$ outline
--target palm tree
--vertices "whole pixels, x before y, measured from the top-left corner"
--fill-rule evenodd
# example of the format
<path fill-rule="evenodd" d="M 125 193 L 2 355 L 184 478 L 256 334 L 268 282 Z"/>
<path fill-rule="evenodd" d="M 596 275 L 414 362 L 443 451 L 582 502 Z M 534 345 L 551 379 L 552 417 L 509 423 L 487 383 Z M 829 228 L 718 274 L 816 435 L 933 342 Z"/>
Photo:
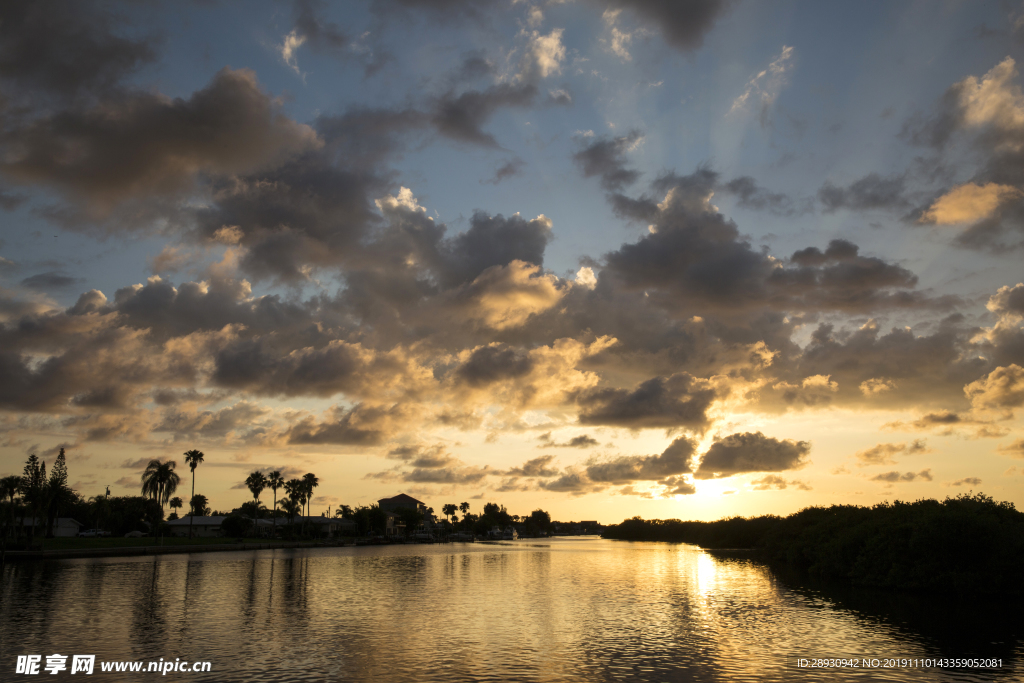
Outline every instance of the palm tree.
<path fill-rule="evenodd" d="M 198 465 L 204 461 L 204 454 L 196 449 L 192 449 L 184 453 L 186 463 L 189 465 L 192 475 L 192 498 L 195 499 L 195 471 Z M 189 536 L 190 540 L 192 537 L 193 515 L 190 513 Z"/>
<path fill-rule="evenodd" d="M 18 476 L 12 475 L 0 479 L 0 499 L 8 498 L 10 503 L 8 524 L 12 524 L 14 519 L 14 501 L 22 486 L 22 479 Z M 4 534 L 6 539 L 9 532 Z"/>
<path fill-rule="evenodd" d="M 274 512 L 273 522 L 274 526 L 274 537 L 276 537 L 276 518 L 277 502 L 276 498 L 278 489 L 285 485 L 285 481 L 279 471 L 273 471 L 267 476 L 266 485 L 273 491 L 274 497 L 274 502 L 273 506 Z"/>
<path fill-rule="evenodd" d="M 169 505 L 174 512 L 176 518 L 177 516 L 177 509 L 183 508 L 183 502 L 181 498 L 176 496 L 170 499 Z"/>
<path fill-rule="evenodd" d="M 467 502 L 463 502 L 459 505 L 459 509 L 463 514 L 463 520 L 465 520 L 465 517 L 468 512 L 470 508 L 470 504 Z"/>
<path fill-rule="evenodd" d="M 208 504 L 208 500 L 206 496 L 202 494 L 195 494 L 190 501 L 190 515 L 203 516 L 209 515 L 210 511 Z"/>
<path fill-rule="evenodd" d="M 155 459 L 150 461 L 142 476 L 142 492 L 144 496 L 155 499 L 163 506 L 168 503 L 180 482 L 180 477 L 175 471 L 176 461 L 161 462 Z"/>
<path fill-rule="evenodd" d="M 306 498 L 305 487 L 303 480 L 297 479 L 293 479 L 286 482 L 284 486 L 288 499 L 291 504 L 286 510 L 290 516 L 290 523 L 293 523 L 294 512 L 288 512 L 293 509 L 300 510 L 304 506 Z M 285 507 L 284 502 L 281 507 Z"/>
<path fill-rule="evenodd" d="M 309 509 L 313 495 L 313 490 L 319 485 L 319 481 L 315 474 L 311 473 L 307 473 L 302 480 L 305 489 L 306 509 L 306 515 L 308 518 L 310 510 Z"/>
<path fill-rule="evenodd" d="M 448 518 L 456 512 L 458 508 L 455 504 L 446 504 L 442 506 L 442 511 L 446 518 L 448 522 Z"/>
<path fill-rule="evenodd" d="M 245 481 L 246 485 L 252 493 L 254 497 L 254 531 L 258 537 L 258 530 L 257 526 L 258 518 L 259 496 L 262 491 L 266 488 L 267 484 L 266 476 L 261 471 L 252 471 Z"/>

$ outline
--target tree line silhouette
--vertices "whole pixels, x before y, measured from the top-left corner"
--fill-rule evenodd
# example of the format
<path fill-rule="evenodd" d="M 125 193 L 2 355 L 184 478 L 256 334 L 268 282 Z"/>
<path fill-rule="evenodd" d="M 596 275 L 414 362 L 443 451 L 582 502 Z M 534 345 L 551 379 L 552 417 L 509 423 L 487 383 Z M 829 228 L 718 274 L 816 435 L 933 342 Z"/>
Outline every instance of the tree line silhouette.
<path fill-rule="evenodd" d="M 693 521 L 628 519 L 603 531 L 605 538 L 636 541 L 663 541 L 689 543 L 712 549 L 737 548 L 752 549 L 764 561 L 785 566 L 813 578 L 888 589 L 965 594 L 1023 595 L 1024 589 L 1019 579 L 1024 562 L 1024 516 L 1011 502 L 998 502 L 983 494 L 968 493 L 944 500 L 924 499 L 913 502 L 883 502 L 870 507 L 843 505 L 807 508 L 786 517 L 770 515 L 749 518 L 737 517 L 710 522 Z"/>

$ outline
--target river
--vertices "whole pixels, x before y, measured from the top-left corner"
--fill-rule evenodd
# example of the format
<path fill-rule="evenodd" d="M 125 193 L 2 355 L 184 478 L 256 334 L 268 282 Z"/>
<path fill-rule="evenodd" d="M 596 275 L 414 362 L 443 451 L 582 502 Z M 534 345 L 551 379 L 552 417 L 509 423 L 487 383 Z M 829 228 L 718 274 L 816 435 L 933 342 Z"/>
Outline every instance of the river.
<path fill-rule="evenodd" d="M 7 563 L 0 587 L 0 681 L 40 679 L 15 673 L 18 655 L 66 656 L 68 670 L 52 675 L 40 669 L 42 680 L 71 680 L 71 654 L 95 655 L 95 675 L 99 681 L 438 681 L 733 681 L 916 680 L 941 681 L 1024 680 L 1024 637 L 1017 614 L 1007 605 L 966 605 L 935 596 L 923 598 L 859 592 L 830 592 L 783 580 L 761 564 L 742 557 L 715 556 L 690 545 L 621 542 L 592 538 L 562 538 L 491 544 L 418 545 L 276 550 Z M 864 668 L 873 658 L 880 668 L 891 658 L 912 659 L 978 657 L 1002 659 L 999 669 Z M 210 671 L 130 674 L 100 671 L 101 662 L 162 661 L 210 662 Z M 797 664 L 819 658 L 856 658 L 859 667 L 824 671 Z"/>

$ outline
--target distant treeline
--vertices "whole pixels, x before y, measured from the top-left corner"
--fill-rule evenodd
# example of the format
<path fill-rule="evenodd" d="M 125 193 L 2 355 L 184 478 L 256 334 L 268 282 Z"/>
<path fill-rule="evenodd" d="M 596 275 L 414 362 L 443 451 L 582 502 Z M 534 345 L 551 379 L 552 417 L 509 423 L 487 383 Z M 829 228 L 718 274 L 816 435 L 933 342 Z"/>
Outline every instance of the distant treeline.
<path fill-rule="evenodd" d="M 985 593 L 1023 595 L 1024 585 L 1020 578 L 1024 561 L 1024 513 L 1017 511 L 1011 502 L 997 502 L 983 494 L 966 494 L 953 498 L 877 504 L 872 507 L 840 505 L 807 508 L 789 516 L 738 517 L 711 522 L 631 519 L 605 529 L 603 537 L 623 540 L 685 542 L 708 548 L 749 548 L 767 562 L 785 565 L 813 578 L 889 589 L 962 594 Z"/>

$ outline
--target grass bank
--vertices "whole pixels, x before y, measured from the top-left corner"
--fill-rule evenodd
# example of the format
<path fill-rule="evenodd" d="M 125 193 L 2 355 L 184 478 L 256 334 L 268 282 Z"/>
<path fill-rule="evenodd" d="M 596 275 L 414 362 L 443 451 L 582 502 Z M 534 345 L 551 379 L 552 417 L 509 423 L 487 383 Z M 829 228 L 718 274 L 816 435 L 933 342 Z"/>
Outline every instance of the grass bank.
<path fill-rule="evenodd" d="M 996 502 L 983 494 L 967 495 L 941 501 L 929 499 L 908 503 L 898 501 L 867 507 L 843 505 L 807 508 L 789 516 L 740 517 L 712 522 L 631 519 L 607 528 L 602 536 L 614 539 L 692 543 L 707 548 L 751 548 L 766 562 L 781 564 L 813 578 L 888 589 L 959 594 L 1023 595 L 1024 589 L 1019 578 L 1024 562 L 1024 513 L 1017 511 L 1012 503 Z"/>

